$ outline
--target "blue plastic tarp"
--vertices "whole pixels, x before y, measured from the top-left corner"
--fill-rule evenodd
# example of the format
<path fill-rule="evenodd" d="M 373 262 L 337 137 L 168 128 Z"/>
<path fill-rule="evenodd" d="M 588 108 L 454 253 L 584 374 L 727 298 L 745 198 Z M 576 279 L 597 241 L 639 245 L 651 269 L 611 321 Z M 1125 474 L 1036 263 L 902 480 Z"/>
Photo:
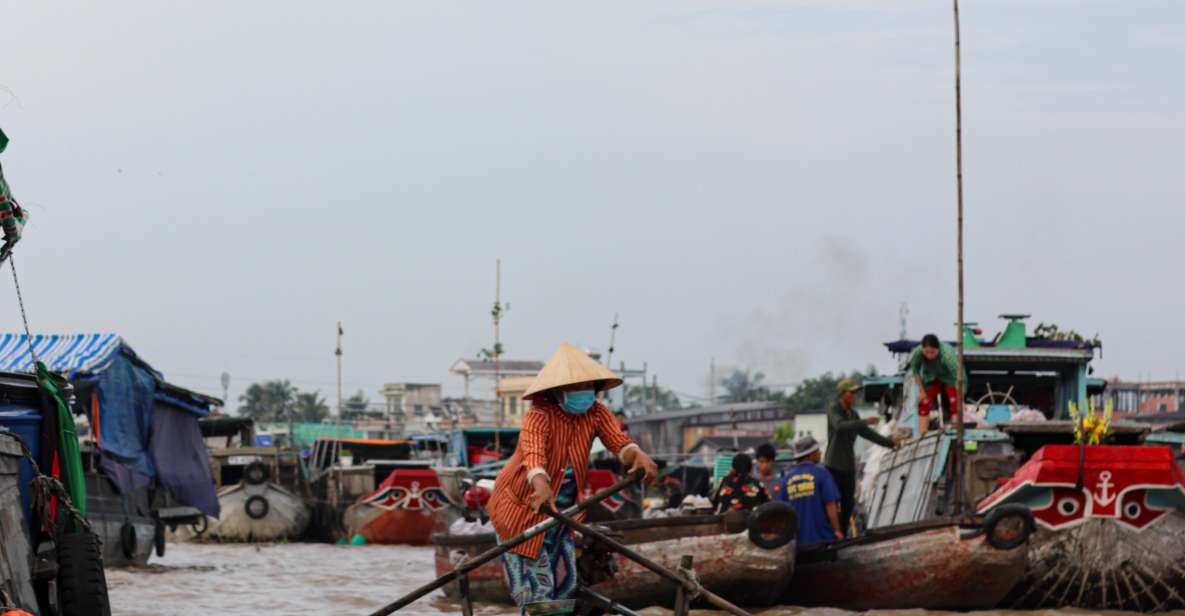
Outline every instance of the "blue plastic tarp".
<path fill-rule="evenodd" d="M 198 422 L 198 417 L 188 410 L 158 403 L 152 415 L 151 432 L 149 443 L 150 454 L 155 465 L 159 482 L 179 501 L 194 507 L 206 514 L 218 518 L 220 511 L 207 456 L 207 452 Z"/>
<path fill-rule="evenodd" d="M 152 477 L 157 474 L 146 449 L 156 392 L 156 379 L 153 374 L 120 353 L 99 376 L 97 390 L 100 412 L 100 446 L 105 453 L 137 474 Z"/>

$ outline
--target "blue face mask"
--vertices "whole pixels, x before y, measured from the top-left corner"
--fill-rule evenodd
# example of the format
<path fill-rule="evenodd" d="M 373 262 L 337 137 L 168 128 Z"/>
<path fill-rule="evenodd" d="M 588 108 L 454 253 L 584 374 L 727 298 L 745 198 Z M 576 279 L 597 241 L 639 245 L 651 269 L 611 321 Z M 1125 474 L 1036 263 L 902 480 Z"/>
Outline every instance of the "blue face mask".
<path fill-rule="evenodd" d="M 596 394 L 593 389 L 564 392 L 562 406 L 564 411 L 576 415 L 581 415 L 587 412 L 595 402 Z"/>

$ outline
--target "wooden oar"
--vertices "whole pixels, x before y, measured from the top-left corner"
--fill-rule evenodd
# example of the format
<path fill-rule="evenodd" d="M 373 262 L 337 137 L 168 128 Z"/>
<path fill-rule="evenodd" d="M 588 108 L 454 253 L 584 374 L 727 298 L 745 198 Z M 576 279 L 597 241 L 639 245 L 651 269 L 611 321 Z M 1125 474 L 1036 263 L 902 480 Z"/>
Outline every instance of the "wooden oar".
<path fill-rule="evenodd" d="M 609 547 L 673 583 L 683 587 L 690 593 L 702 595 L 710 603 L 737 616 L 751 616 L 749 613 L 721 597 L 705 589 L 696 581 L 685 578 L 677 573 L 668 569 L 615 540 L 594 528 L 573 519 L 567 514 L 558 512 L 549 507 L 543 510 L 554 519 L 559 521 L 586 536 L 591 537 L 605 544 Z"/>
<path fill-rule="evenodd" d="M 451 572 L 438 578 L 434 581 L 417 589 L 400 599 L 374 612 L 371 616 L 387 616 L 480 566 L 496 558 L 518 545 L 560 524 L 558 519 L 548 519 L 533 526 L 521 534 L 483 553 L 462 562 Z M 639 470 L 632 475 L 598 492 L 565 511 L 564 515 L 573 516 L 638 482 L 644 477 L 643 471 Z"/>

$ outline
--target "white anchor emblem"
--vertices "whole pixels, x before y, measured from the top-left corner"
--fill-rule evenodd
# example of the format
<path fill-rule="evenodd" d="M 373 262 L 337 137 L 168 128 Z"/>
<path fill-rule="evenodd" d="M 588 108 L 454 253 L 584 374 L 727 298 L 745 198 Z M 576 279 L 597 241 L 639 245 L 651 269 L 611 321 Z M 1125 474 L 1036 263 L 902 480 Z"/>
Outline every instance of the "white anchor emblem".
<path fill-rule="evenodd" d="M 1114 484 L 1110 481 L 1112 476 L 1111 471 L 1102 471 L 1099 475 L 1100 482 L 1096 484 L 1099 489 L 1099 493 L 1095 497 L 1098 504 L 1102 507 L 1108 507 L 1115 501 L 1118 495 L 1110 493 L 1110 489 Z"/>

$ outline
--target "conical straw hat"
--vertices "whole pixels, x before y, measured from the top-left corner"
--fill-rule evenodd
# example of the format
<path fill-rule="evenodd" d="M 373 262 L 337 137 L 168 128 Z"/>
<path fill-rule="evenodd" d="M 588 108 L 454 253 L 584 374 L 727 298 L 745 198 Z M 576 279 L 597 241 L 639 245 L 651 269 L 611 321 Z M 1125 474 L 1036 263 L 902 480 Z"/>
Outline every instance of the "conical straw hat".
<path fill-rule="evenodd" d="M 579 383 L 599 382 L 601 391 L 622 385 L 622 379 L 571 344 L 563 343 L 558 348 L 550 360 L 546 363 L 524 395 L 526 398 L 542 392 L 556 388 Z"/>

